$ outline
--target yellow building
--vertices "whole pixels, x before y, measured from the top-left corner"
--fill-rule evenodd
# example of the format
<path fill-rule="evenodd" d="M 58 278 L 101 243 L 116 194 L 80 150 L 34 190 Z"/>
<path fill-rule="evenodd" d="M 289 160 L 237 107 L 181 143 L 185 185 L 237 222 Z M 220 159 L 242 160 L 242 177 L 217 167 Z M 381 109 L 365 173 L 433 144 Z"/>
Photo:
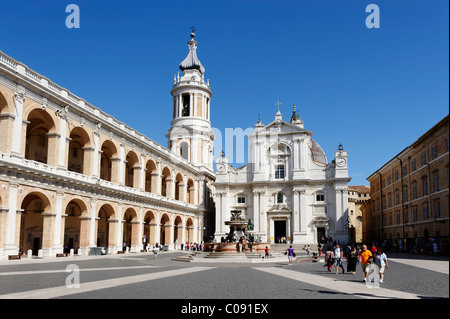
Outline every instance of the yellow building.
<path fill-rule="evenodd" d="M 364 204 L 370 200 L 370 187 L 363 185 L 354 186 L 350 185 L 348 187 L 348 193 L 349 209 L 348 220 L 349 238 L 352 243 L 361 243 L 363 240 L 362 232 L 363 234 L 363 216 L 361 208 Z"/>
<path fill-rule="evenodd" d="M 137 252 L 156 243 L 166 245 L 170 250 L 186 242 L 199 242 L 214 232 L 214 210 L 212 189 L 213 175 L 211 153 L 213 135 L 203 136 L 197 132 L 190 138 L 182 136 L 191 143 L 205 145 L 205 151 L 188 156 L 181 154 L 179 145 L 175 145 L 176 133 L 172 131 L 167 149 L 64 88 L 0 51 L 0 258 L 31 251 L 33 255 L 53 256 L 74 249 L 75 254 L 87 255 L 96 247 L 101 247 L 110 254 L 125 250 Z M 200 96 L 188 107 L 186 118 L 202 117 L 207 130 L 209 125 L 211 89 L 203 79 L 204 68 L 201 76 L 191 82 L 190 88 L 179 89 L 183 84 L 176 80 L 173 91 L 188 96 Z M 185 66 L 183 72 L 196 73 Z M 179 108 L 174 96 L 174 108 Z M 177 116 L 174 109 L 174 123 Z"/>
<path fill-rule="evenodd" d="M 449 116 L 447 115 L 427 132 L 367 178 L 370 183 L 370 203 L 363 206 L 364 216 L 364 224 L 363 237 L 366 242 L 383 242 L 396 249 L 407 249 L 411 251 L 422 252 L 430 249 L 430 240 L 443 245 L 448 244 L 449 230 Z"/>

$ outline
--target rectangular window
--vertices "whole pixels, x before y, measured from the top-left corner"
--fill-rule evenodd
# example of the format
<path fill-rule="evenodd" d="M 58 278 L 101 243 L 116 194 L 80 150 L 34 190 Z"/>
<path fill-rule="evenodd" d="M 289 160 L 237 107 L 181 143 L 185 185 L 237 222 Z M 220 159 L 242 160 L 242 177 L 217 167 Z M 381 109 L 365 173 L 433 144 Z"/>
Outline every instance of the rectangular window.
<path fill-rule="evenodd" d="M 424 166 L 426 165 L 426 155 L 427 154 L 423 153 L 421 158 L 422 160 L 422 164 L 421 162 L 422 166 Z"/>
<path fill-rule="evenodd" d="M 434 204 L 434 216 L 435 218 L 439 218 L 440 216 L 440 203 L 439 201 L 435 201 Z"/>
<path fill-rule="evenodd" d="M 316 197 L 316 201 L 323 201 L 321 202 L 325 201 L 324 196 L 324 194 L 317 194 Z"/>
<path fill-rule="evenodd" d="M 435 145 L 436 146 L 432 146 L 432 158 L 433 160 L 437 158 L 438 157 L 437 150 L 437 146 Z"/>
<path fill-rule="evenodd" d="M 401 224 L 400 223 L 400 214 L 399 212 L 396 216 L 397 225 Z"/>
<path fill-rule="evenodd" d="M 449 152 L 449 137 L 446 137 L 446 152 Z"/>
<path fill-rule="evenodd" d="M 423 196 L 427 196 L 428 195 L 428 191 L 427 180 L 425 180 L 427 179 L 423 180 Z"/>
<path fill-rule="evenodd" d="M 412 193 L 413 191 L 412 198 L 412 199 L 416 199 L 417 197 L 417 186 L 415 183 L 412 188 Z"/>
<path fill-rule="evenodd" d="M 416 222 L 417 222 L 418 218 L 417 210 L 417 206 L 413 207 L 413 221 Z"/>
<path fill-rule="evenodd" d="M 395 180 L 396 181 L 398 181 L 399 178 L 398 171 L 397 169 L 394 174 Z"/>
<path fill-rule="evenodd" d="M 415 158 L 412 162 L 412 171 L 415 171 L 416 169 L 416 162 Z"/>
<path fill-rule="evenodd" d="M 238 204 L 244 204 L 245 202 L 245 197 L 244 196 L 241 196 L 237 197 L 237 200 Z"/>
<path fill-rule="evenodd" d="M 428 204 L 425 204 L 423 207 L 423 216 L 424 220 L 428 220 Z"/>
<path fill-rule="evenodd" d="M 407 174 L 407 167 L 405 164 L 403 167 L 403 176 L 406 176 Z"/>
<path fill-rule="evenodd" d="M 439 181 L 438 176 L 437 174 L 433 176 L 433 192 L 438 192 L 439 190 Z"/>
<path fill-rule="evenodd" d="M 283 179 L 285 176 L 285 166 L 283 165 L 276 165 L 275 168 L 275 178 L 278 179 Z"/>
<path fill-rule="evenodd" d="M 395 195 L 395 199 L 396 205 L 399 205 L 400 203 L 399 197 L 399 193 L 396 193 Z"/>

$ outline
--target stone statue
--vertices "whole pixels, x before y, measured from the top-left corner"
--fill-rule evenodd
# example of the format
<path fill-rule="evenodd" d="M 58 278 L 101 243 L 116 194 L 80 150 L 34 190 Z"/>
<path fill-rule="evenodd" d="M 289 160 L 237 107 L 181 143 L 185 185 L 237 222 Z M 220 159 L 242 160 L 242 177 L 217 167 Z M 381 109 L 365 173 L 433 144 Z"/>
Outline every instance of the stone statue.
<path fill-rule="evenodd" d="M 247 230 L 252 231 L 254 230 L 254 223 L 253 223 L 251 218 L 250 217 L 248 223 L 247 227 Z"/>

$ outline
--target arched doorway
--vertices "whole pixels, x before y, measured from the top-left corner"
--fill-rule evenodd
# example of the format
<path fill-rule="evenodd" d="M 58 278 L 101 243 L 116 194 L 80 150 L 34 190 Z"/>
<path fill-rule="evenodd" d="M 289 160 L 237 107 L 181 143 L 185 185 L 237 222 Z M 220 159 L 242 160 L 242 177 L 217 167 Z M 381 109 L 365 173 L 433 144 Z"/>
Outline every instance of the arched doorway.
<path fill-rule="evenodd" d="M 98 214 L 97 227 L 97 247 L 105 248 L 106 253 L 109 248 L 115 246 L 115 231 L 116 227 L 114 227 L 116 222 L 115 218 L 115 214 L 114 210 L 112 206 L 108 204 L 105 204 L 100 207 Z"/>
<path fill-rule="evenodd" d="M 160 231 L 160 241 L 161 245 L 169 245 L 170 243 L 170 220 L 169 216 L 165 213 L 161 216 L 160 222 L 161 226 Z"/>
<path fill-rule="evenodd" d="M 77 254 L 80 247 L 89 247 L 89 220 L 85 218 L 82 222 L 82 217 L 87 217 L 87 208 L 85 204 L 80 200 L 76 199 L 69 202 L 66 208 L 65 213 L 66 217 L 65 218 L 64 230 L 63 253 L 69 253 L 71 249 L 74 249 L 74 253 Z"/>
<path fill-rule="evenodd" d="M 144 224 L 143 234 L 144 234 L 145 241 L 143 241 L 144 249 L 146 249 L 146 244 L 149 244 L 154 245 L 156 242 L 156 222 L 154 213 L 150 211 L 148 211 L 145 215 L 143 220 Z"/>
<path fill-rule="evenodd" d="M 175 244 L 179 244 L 183 243 L 183 229 L 182 220 L 180 216 L 178 216 L 175 218 L 174 225 L 174 242 Z"/>
<path fill-rule="evenodd" d="M 185 233 L 185 241 L 189 243 L 193 242 L 194 240 L 194 228 L 193 230 L 194 224 L 192 218 L 188 218 L 186 222 Z"/>
<path fill-rule="evenodd" d="M 136 251 L 137 247 L 139 244 L 139 228 L 138 230 L 139 223 L 137 219 L 137 214 L 135 210 L 129 207 L 124 213 L 123 222 L 123 250 L 126 250 L 126 247 L 128 247 L 130 251 Z"/>
<path fill-rule="evenodd" d="M 51 206 L 47 197 L 41 193 L 36 192 L 32 192 L 25 197 L 22 202 L 21 207 L 23 211 L 21 219 L 19 251 L 26 253 L 30 248 L 33 255 L 38 255 L 38 250 L 45 248 L 52 248 L 52 238 L 50 237 L 52 232 L 49 228 L 44 230 L 44 213 L 51 211 Z"/>

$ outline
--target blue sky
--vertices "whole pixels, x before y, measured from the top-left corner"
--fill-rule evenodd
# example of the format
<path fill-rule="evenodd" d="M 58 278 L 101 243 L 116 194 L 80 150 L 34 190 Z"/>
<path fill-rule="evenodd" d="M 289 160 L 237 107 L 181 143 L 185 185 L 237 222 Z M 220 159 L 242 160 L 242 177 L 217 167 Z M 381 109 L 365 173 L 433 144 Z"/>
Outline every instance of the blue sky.
<path fill-rule="evenodd" d="M 265 125 L 273 121 L 278 98 L 282 104 L 280 109 L 286 120 L 290 117 L 294 102 L 305 125 L 331 161 L 340 141 L 349 154 L 349 172 L 352 185 L 369 184 L 365 179 L 448 114 L 449 87 L 449 2 L 445 0 L 391 0 L 253 1 L 249 0 L 197 1 L 168 0 L 162 1 L 107 1 L 18 0 L 3 2 L 0 8 L 0 50 L 45 76 L 164 146 L 172 115 L 170 90 L 179 64 L 187 55 L 190 26 L 197 28 L 198 56 L 204 66 L 212 88 L 211 115 L 212 126 L 224 132 L 225 128 L 252 127 L 260 115 Z M 79 5 L 81 28 L 66 29 L 66 6 L 72 3 Z M 380 7 L 380 29 L 368 29 L 365 24 L 367 5 L 373 3 Z"/>

